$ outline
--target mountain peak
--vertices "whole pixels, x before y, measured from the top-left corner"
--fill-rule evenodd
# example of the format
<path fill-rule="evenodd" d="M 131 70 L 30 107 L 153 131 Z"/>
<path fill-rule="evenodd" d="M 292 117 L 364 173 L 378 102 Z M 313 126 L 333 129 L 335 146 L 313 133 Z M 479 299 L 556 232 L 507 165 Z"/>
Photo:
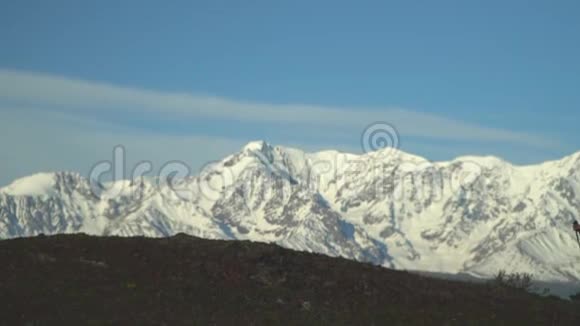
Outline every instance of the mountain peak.
<path fill-rule="evenodd" d="M 273 150 L 274 152 L 274 147 L 270 145 L 270 144 L 263 140 L 258 140 L 256 141 L 252 141 L 246 144 L 242 149 L 242 153 L 250 154 L 252 156 L 258 155 L 258 156 L 266 158 L 269 161 L 273 160 L 274 155 Z"/>
<path fill-rule="evenodd" d="M 56 173 L 39 173 L 16 180 L 6 187 L 0 189 L 0 192 L 13 196 L 34 196 L 51 195 L 57 182 Z"/>
<path fill-rule="evenodd" d="M 79 182 L 82 182 L 83 178 L 78 172 L 43 172 L 20 178 L 14 181 L 6 187 L 0 188 L 0 192 L 12 196 L 52 196 L 64 188 L 73 188 L 77 186 Z"/>
<path fill-rule="evenodd" d="M 256 141 L 251 141 L 248 143 L 243 147 L 243 151 L 262 151 L 266 148 L 271 147 L 266 141 L 262 140 L 254 140 Z"/>
<path fill-rule="evenodd" d="M 505 165 L 512 165 L 511 163 L 507 162 L 500 158 L 495 156 L 490 155 L 482 156 L 468 155 L 460 156 L 454 159 L 452 162 L 469 162 L 488 167 L 493 167 Z"/>

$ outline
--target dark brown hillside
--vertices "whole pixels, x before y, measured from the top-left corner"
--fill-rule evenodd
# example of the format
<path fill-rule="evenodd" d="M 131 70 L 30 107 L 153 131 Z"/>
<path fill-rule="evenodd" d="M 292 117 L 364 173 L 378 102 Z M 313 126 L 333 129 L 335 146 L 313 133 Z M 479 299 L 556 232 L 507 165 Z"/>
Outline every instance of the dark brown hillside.
<path fill-rule="evenodd" d="M 580 325 L 580 306 L 575 303 L 553 298 L 544 298 L 504 288 L 435 279 L 325 256 L 291 251 L 269 244 L 205 240 L 182 235 L 164 239 L 97 237 L 82 235 L 64 235 L 0 241 L 0 323 L 7 325 L 101 324 L 172 325 L 322 325 L 326 324 L 341 325 Z"/>

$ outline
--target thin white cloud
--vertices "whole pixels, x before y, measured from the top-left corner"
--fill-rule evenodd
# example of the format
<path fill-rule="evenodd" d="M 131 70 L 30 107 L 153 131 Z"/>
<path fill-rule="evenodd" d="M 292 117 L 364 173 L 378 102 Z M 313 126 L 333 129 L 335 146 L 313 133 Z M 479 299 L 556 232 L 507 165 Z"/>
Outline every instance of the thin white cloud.
<path fill-rule="evenodd" d="M 238 101 L 214 97 L 175 92 L 164 92 L 113 85 L 105 83 L 74 79 L 58 76 L 9 70 L 0 70 L 0 99 L 30 104 L 45 110 L 66 109 L 70 112 L 93 112 L 97 110 L 110 110 L 139 113 L 148 112 L 172 118 L 195 118 L 206 117 L 256 123 L 282 123 L 338 130 L 359 130 L 376 121 L 386 121 L 395 126 L 403 137 L 424 137 L 434 139 L 448 139 L 474 141 L 506 142 L 540 148 L 550 148 L 558 144 L 554 140 L 538 135 L 480 126 L 435 115 L 398 108 L 387 108 L 379 110 L 371 110 L 363 108 L 340 109 L 329 107 L 302 105 L 279 105 Z"/>
<path fill-rule="evenodd" d="M 175 136 L 122 129 L 115 126 L 69 115 L 51 112 L 36 111 L 33 119 L 27 110 L 17 111 L 0 106 L 1 117 L 0 126 L 2 133 L 0 140 L 0 162 L 0 187 L 8 184 L 15 179 L 39 172 L 62 171 L 76 171 L 88 176 L 90 169 L 99 162 L 112 159 L 114 146 L 121 145 L 126 149 L 126 159 L 128 171 L 140 161 L 151 161 L 155 172 L 166 163 L 173 161 L 185 162 L 195 174 L 207 161 L 220 159 L 240 149 L 247 140 L 205 136 L 201 135 Z"/>

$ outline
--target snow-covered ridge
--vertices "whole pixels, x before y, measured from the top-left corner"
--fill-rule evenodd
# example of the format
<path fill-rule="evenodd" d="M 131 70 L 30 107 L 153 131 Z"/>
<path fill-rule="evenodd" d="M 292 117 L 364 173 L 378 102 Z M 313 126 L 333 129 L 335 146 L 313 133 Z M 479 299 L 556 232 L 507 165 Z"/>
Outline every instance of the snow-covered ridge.
<path fill-rule="evenodd" d="M 11 184 L 4 188 L 0 188 L 0 192 L 13 196 L 49 196 L 53 193 L 53 189 L 56 183 L 55 175 L 51 173 L 40 173 L 31 176 L 16 180 Z"/>
<path fill-rule="evenodd" d="M 535 165 L 517 166 L 495 157 L 460 157 L 448 162 L 432 162 L 420 157 L 392 149 L 356 155 L 331 150 L 311 153 L 258 141 L 247 144 L 239 151 L 210 166 L 199 175 L 172 182 L 157 179 L 121 180 L 96 187 L 81 175 L 74 173 L 44 173 L 17 180 L 8 186 L 0 189 L 0 238 L 59 233 L 83 232 L 100 235 L 130 235 L 166 236 L 181 232 L 207 238 L 238 239 L 273 242 L 291 248 L 350 258 L 398 268 L 451 273 L 463 272 L 475 275 L 490 275 L 501 269 L 532 272 L 545 281 L 580 280 L 580 270 L 574 267 L 580 256 L 570 224 L 580 213 L 580 152 L 559 160 Z"/>

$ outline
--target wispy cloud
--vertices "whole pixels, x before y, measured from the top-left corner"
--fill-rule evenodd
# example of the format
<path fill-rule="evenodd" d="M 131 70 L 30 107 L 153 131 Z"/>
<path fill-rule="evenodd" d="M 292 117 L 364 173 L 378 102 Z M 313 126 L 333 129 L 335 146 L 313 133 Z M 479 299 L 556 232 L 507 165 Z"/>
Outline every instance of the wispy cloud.
<path fill-rule="evenodd" d="M 126 130 L 119 127 L 85 118 L 60 113 L 36 111 L 32 119 L 27 109 L 19 111 L 0 106 L 1 117 L 0 126 L 2 133 L 0 140 L 0 164 L 0 188 L 17 178 L 39 172 L 62 171 L 76 171 L 86 175 L 95 164 L 104 160 L 112 160 L 114 146 L 122 145 L 126 150 L 126 161 L 128 172 L 140 161 L 149 161 L 153 164 L 154 172 L 159 170 L 164 164 L 173 161 L 182 161 L 195 173 L 208 161 L 220 159 L 240 149 L 247 140 L 199 135 L 178 136 Z"/>
<path fill-rule="evenodd" d="M 505 142 L 539 148 L 549 148 L 558 143 L 544 136 L 476 125 L 435 115 L 399 108 L 370 109 L 364 108 L 339 108 L 306 105 L 254 103 L 215 97 L 175 92 L 165 92 L 120 86 L 105 83 L 74 79 L 58 76 L 9 70 L 0 70 L 0 98 L 17 103 L 24 103 L 32 107 L 40 107 L 46 110 L 66 110 L 71 113 L 96 112 L 104 110 L 114 112 L 159 114 L 167 118 L 207 118 L 256 123 L 273 123 L 294 124 L 307 127 L 318 127 L 339 130 L 360 130 L 374 121 L 386 121 L 396 126 L 403 137 L 423 137 L 433 139 L 443 139 L 496 142 Z"/>
<path fill-rule="evenodd" d="M 445 157 L 462 153 L 479 154 L 474 148 L 481 148 L 481 141 L 489 147 L 521 147 L 538 153 L 538 148 L 552 148 L 554 141 L 541 136 L 479 126 L 434 115 L 397 108 L 374 110 L 358 108 L 339 108 L 302 105 L 280 105 L 245 102 L 213 97 L 173 92 L 162 92 L 40 74 L 0 69 L 0 147 L 7 150 L 0 151 L 0 187 L 19 177 L 42 171 L 71 170 L 86 173 L 99 161 L 111 159 L 112 151 L 116 145 L 123 145 L 127 150 L 127 162 L 129 166 L 143 160 L 152 161 L 156 169 L 168 161 L 178 160 L 186 162 L 194 171 L 210 160 L 219 159 L 238 150 L 248 141 L 257 138 L 276 138 L 275 144 L 292 145 L 306 150 L 335 149 L 359 152 L 359 137 L 365 126 L 376 121 L 386 121 L 396 126 L 402 136 L 403 150 L 422 153 L 449 152 Z M 134 114 L 139 117 L 145 113 L 157 119 L 179 120 L 188 123 L 205 119 L 232 122 L 242 130 L 246 124 L 246 133 L 228 134 L 217 126 L 218 131 L 212 134 L 197 130 L 178 135 L 159 130 L 129 127 L 114 118 L 118 114 L 125 118 Z M 458 141 L 465 145 L 480 143 L 465 151 L 447 145 Z M 247 131 L 257 125 L 265 126 L 254 133 Z M 421 143 L 421 138 L 430 139 Z"/>

